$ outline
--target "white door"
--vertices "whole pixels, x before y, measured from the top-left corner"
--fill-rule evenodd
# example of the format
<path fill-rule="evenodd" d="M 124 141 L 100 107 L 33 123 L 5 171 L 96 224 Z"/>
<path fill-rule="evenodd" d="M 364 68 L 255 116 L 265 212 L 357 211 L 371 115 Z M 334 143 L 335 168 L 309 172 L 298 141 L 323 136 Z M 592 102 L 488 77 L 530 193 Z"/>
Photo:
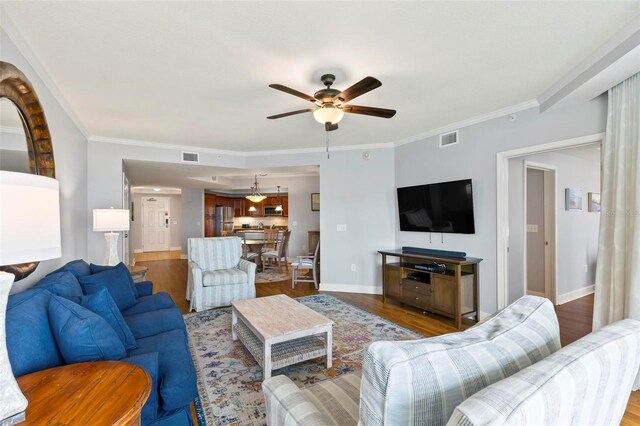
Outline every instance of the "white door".
<path fill-rule="evenodd" d="M 168 197 L 150 197 L 142 199 L 142 210 L 143 218 L 142 222 L 143 232 L 143 252 L 162 251 L 168 251 L 170 246 L 170 202 Z"/>

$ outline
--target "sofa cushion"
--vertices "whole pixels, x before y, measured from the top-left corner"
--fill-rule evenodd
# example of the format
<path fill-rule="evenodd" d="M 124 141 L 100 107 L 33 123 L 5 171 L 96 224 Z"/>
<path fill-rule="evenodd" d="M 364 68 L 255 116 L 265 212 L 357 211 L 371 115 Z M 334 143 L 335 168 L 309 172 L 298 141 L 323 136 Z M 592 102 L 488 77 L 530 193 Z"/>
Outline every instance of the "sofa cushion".
<path fill-rule="evenodd" d="M 50 275 L 59 272 L 71 272 L 77 279 L 81 276 L 90 275 L 91 271 L 90 266 L 82 259 L 78 259 L 69 262 L 62 267 L 56 270 L 49 274 Z"/>
<path fill-rule="evenodd" d="M 235 268 L 238 264 L 242 254 L 242 247 L 240 238 L 236 237 L 219 237 L 215 238 L 189 238 L 188 243 L 189 247 L 188 251 L 189 255 L 189 260 L 195 262 L 202 271 L 211 271 Z"/>
<path fill-rule="evenodd" d="M 126 315 L 125 319 L 128 327 L 136 338 L 142 338 L 158 334 L 167 331 L 178 329 L 186 331 L 186 327 L 180 310 L 175 306 L 170 308 L 162 309 L 130 315 Z"/>
<path fill-rule="evenodd" d="M 158 352 L 151 352 L 146 354 L 138 355 L 121 359 L 121 362 L 128 362 L 143 368 L 149 375 L 151 380 L 151 389 L 148 397 L 141 411 L 142 424 L 147 424 L 158 417 L 159 405 L 159 397 L 158 388 L 159 384 L 158 363 Z"/>
<path fill-rule="evenodd" d="M 9 295 L 6 314 L 6 339 L 9 358 L 14 376 L 18 377 L 29 373 L 63 365 L 64 361 L 60 353 L 49 323 L 47 312 L 49 301 L 52 295 L 48 290 L 41 289 L 29 289 L 23 292 Z"/>
<path fill-rule="evenodd" d="M 121 262 L 114 266 L 90 264 L 90 268 L 93 275 L 94 274 L 99 273 L 107 270 L 116 269 L 121 273 L 127 276 L 129 283 L 134 294 L 136 298 L 139 297 L 138 290 L 128 269 L 126 265 L 122 262 Z"/>
<path fill-rule="evenodd" d="M 240 269 L 233 268 L 229 269 L 203 272 L 203 286 L 207 287 L 211 286 L 226 285 L 243 284 L 248 283 L 248 274 Z"/>
<path fill-rule="evenodd" d="M 187 335 L 184 330 L 172 330 L 148 337 L 137 339 L 138 349 L 128 352 L 129 357 L 152 352 L 158 352 L 160 386 L 159 390 L 162 403 L 162 409 L 166 411 L 174 410 L 187 405 L 197 397 L 196 373 L 188 346 Z"/>
<path fill-rule="evenodd" d="M 332 420 L 334 424 L 342 426 L 356 425 L 358 423 L 360 388 L 361 376 L 354 374 L 347 374 L 332 380 L 327 380 L 303 389 L 302 392 L 326 417 Z"/>
<path fill-rule="evenodd" d="M 419 424 L 442 425 L 446 423 L 456 406 L 478 391 L 543 359 L 560 348 L 558 323 L 553 306 L 547 299 L 530 296 L 525 296 L 484 322 L 465 331 L 426 339 L 396 342 L 387 341 L 375 342 L 368 347 L 364 355 L 360 401 L 360 424 L 374 425 L 391 424 Z"/>
<path fill-rule="evenodd" d="M 123 344 L 126 350 L 137 349 L 135 338 L 110 294 L 106 288 L 101 288 L 98 292 L 90 295 L 80 297 L 80 305 L 88 309 L 103 318 L 114 330 Z"/>
<path fill-rule="evenodd" d="M 85 294 L 87 295 L 97 293 L 101 288 L 106 287 L 119 309 L 123 311 L 133 306 L 136 302 L 136 296 L 129 283 L 129 278 L 121 269 L 113 268 L 94 274 L 80 277 L 80 283 Z"/>
<path fill-rule="evenodd" d="M 164 292 L 160 292 L 152 295 L 140 297 L 136 299 L 134 305 L 121 312 L 126 319 L 127 316 L 162 309 L 170 308 L 176 306 L 176 304 L 168 293 Z"/>
<path fill-rule="evenodd" d="M 43 288 L 54 294 L 68 299 L 82 296 L 83 294 L 82 289 L 75 275 L 68 271 L 62 271 L 60 272 L 56 272 L 48 275 L 36 283 L 32 288 Z"/>
<path fill-rule="evenodd" d="M 112 327 L 101 317 L 87 309 L 73 302 L 53 294 L 49 302 L 48 313 L 52 331 L 64 360 L 68 364 L 82 362 L 109 360 L 117 360 L 126 356 L 125 348 Z"/>
<path fill-rule="evenodd" d="M 457 407 L 447 425 L 549 425 L 617 425 L 621 422 L 640 362 L 640 321 L 628 319 L 610 324 L 565 347 L 541 361 L 477 393 Z"/>

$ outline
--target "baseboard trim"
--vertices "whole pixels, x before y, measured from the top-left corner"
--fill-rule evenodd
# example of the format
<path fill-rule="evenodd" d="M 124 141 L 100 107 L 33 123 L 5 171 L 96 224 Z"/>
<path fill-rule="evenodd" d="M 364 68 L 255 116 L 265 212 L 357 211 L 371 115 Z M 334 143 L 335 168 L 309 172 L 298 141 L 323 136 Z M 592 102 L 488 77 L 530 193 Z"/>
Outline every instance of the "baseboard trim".
<path fill-rule="evenodd" d="M 591 285 L 586 287 L 585 287 L 562 294 L 557 296 L 557 305 L 561 305 L 580 298 L 588 295 L 594 293 L 595 289 L 595 285 Z"/>
<path fill-rule="evenodd" d="M 320 282 L 320 291 L 345 292 L 349 293 L 370 294 L 382 294 L 382 286 L 374 286 L 351 284 L 344 284 L 330 283 Z"/>
<path fill-rule="evenodd" d="M 170 246 L 169 251 L 181 251 L 181 246 L 176 246 L 178 247 L 171 247 Z"/>
<path fill-rule="evenodd" d="M 133 253 L 143 253 L 143 250 L 141 249 L 135 249 L 134 248 Z"/>
<path fill-rule="evenodd" d="M 182 260 L 186 260 L 188 259 L 188 255 L 186 254 L 181 254 L 180 259 Z"/>
<path fill-rule="evenodd" d="M 529 295 L 541 297 L 546 297 L 545 293 L 541 292 L 534 291 L 530 290 L 527 290 L 527 295 Z"/>
<path fill-rule="evenodd" d="M 483 312 L 485 311 L 480 311 L 480 321 L 482 321 L 484 320 L 494 314 L 491 313 L 485 312 Z"/>

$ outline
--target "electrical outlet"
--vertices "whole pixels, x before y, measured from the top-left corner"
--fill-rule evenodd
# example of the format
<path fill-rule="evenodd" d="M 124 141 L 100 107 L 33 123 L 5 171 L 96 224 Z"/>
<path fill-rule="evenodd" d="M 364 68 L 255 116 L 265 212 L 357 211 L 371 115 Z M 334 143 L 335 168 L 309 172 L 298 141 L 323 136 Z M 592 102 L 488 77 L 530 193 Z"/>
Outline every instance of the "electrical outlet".
<path fill-rule="evenodd" d="M 337 227 L 337 231 L 340 232 L 346 232 L 347 230 L 347 225 L 345 224 L 338 224 Z"/>
<path fill-rule="evenodd" d="M 588 271 L 588 264 L 584 264 L 584 269 L 586 274 Z"/>
<path fill-rule="evenodd" d="M 357 270 L 357 265 L 355 264 L 351 264 L 351 270 L 352 272 L 356 272 Z"/>

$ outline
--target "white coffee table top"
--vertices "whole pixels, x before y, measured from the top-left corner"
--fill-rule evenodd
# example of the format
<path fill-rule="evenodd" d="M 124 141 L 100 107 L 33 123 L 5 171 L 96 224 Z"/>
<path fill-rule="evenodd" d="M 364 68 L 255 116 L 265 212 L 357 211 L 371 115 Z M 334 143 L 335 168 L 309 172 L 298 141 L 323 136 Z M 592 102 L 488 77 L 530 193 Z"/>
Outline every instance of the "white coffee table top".
<path fill-rule="evenodd" d="M 334 323 L 331 320 L 289 297 L 285 295 L 272 296 L 242 300 L 232 302 L 233 309 L 240 315 L 262 341 L 279 336 L 293 334 Z"/>

